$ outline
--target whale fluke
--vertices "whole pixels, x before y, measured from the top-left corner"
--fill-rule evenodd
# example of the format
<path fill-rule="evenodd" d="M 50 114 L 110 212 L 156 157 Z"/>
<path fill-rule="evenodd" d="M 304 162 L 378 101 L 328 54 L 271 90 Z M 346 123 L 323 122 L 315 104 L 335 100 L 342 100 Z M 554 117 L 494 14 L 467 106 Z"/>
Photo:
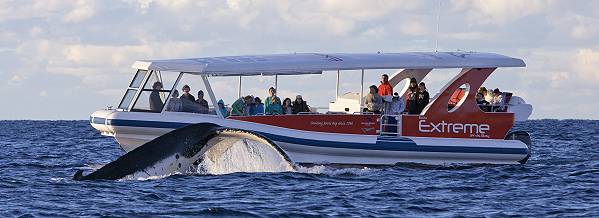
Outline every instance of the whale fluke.
<path fill-rule="evenodd" d="M 213 147 L 220 150 L 224 149 L 232 150 L 233 142 L 251 140 L 267 146 L 270 150 L 274 150 L 288 167 L 292 169 L 292 163 L 283 150 L 270 140 L 258 134 L 248 131 L 222 127 L 214 124 L 206 123 L 199 123 L 190 125 L 172 131 L 144 144 L 120 157 L 116 160 L 87 175 L 83 175 L 83 170 L 78 170 L 73 177 L 74 180 L 96 180 L 100 179 L 111 180 L 115 180 L 127 178 L 137 178 L 141 177 L 145 178 L 166 176 L 178 173 L 184 173 L 193 172 L 204 158 L 204 154 L 208 153 L 212 155 L 209 159 L 214 159 L 214 152 L 209 152 Z"/>

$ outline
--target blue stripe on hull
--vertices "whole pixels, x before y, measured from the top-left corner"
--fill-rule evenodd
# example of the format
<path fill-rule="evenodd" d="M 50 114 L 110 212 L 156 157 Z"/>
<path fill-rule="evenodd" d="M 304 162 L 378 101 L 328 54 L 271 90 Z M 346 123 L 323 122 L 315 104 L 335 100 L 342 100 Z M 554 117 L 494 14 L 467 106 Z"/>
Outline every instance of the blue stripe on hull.
<path fill-rule="evenodd" d="M 291 137 L 284 136 L 261 132 L 256 132 L 274 141 L 282 142 L 301 145 L 317 147 L 333 148 L 356 149 L 370 150 L 393 151 L 426 152 L 462 153 L 475 153 L 498 154 L 516 154 L 527 155 L 527 148 L 509 148 L 487 147 L 455 146 L 444 146 L 418 145 L 408 138 L 402 137 L 395 137 L 383 136 L 377 137 L 376 144 L 368 143 L 359 143 L 317 140 Z M 154 121 L 131 120 L 110 119 L 106 121 L 108 125 L 119 126 L 162 128 L 174 129 L 183 127 L 191 124 L 187 123 Z M 104 124 L 103 120 L 93 117 L 90 119 L 93 123 Z"/>

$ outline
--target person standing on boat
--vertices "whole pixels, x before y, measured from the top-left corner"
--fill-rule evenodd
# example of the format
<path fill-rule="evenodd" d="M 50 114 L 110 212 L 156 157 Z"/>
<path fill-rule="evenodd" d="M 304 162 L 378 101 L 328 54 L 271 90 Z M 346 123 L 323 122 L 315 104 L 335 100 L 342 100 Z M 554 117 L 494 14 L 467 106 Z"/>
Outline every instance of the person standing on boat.
<path fill-rule="evenodd" d="M 265 103 L 265 114 L 274 115 L 283 113 L 280 98 L 276 96 L 276 90 L 274 87 L 270 87 L 269 90 L 269 95 L 265 100 L 264 105 Z"/>
<path fill-rule="evenodd" d="M 429 103 L 430 96 L 427 90 L 426 86 L 424 82 L 420 82 L 419 86 L 418 87 L 418 95 L 417 102 L 418 100 L 417 106 L 418 104 L 418 109 L 417 113 L 420 114 L 423 110 Z"/>
<path fill-rule="evenodd" d="M 378 94 L 381 96 L 392 96 L 393 92 L 393 89 L 391 85 L 388 80 L 388 76 L 387 74 L 383 74 L 381 83 L 378 87 Z"/>
<path fill-rule="evenodd" d="M 220 99 L 217 104 L 218 106 L 218 111 L 219 109 L 221 113 L 224 118 L 226 118 L 230 115 L 229 114 L 226 107 L 225 106 L 224 101 L 221 99 Z"/>
<path fill-rule="evenodd" d="M 183 93 L 180 98 L 181 99 L 185 99 L 191 101 L 191 102 L 195 102 L 195 97 L 188 92 L 190 92 L 190 88 L 187 84 L 182 87 L 182 89 Z"/>
<path fill-rule="evenodd" d="M 297 95 L 295 101 L 293 102 L 292 109 L 293 114 L 297 114 L 301 112 L 310 112 L 310 109 L 305 100 L 304 102 L 301 95 Z"/>
<path fill-rule="evenodd" d="M 416 79 L 415 78 L 411 78 L 408 90 L 407 103 L 407 107 L 409 115 L 410 114 L 418 114 L 418 84 Z"/>
<path fill-rule="evenodd" d="M 198 93 L 198 97 L 196 101 L 196 103 L 198 103 L 200 107 L 199 106 L 200 113 L 208 113 L 209 109 L 209 107 L 208 103 L 204 98 L 204 92 L 201 90 L 199 90 Z"/>
<path fill-rule="evenodd" d="M 383 106 L 383 102 L 382 98 L 378 93 L 377 86 L 373 85 L 368 88 L 370 89 L 369 93 L 366 97 L 365 101 L 365 105 L 368 112 L 371 112 L 376 114 L 380 114 L 381 107 Z"/>
<path fill-rule="evenodd" d="M 246 106 L 252 101 L 252 96 L 246 96 L 242 98 L 240 98 L 233 103 L 231 107 L 232 108 L 231 112 L 231 116 L 245 116 L 249 115 L 249 111 Z"/>
<path fill-rule="evenodd" d="M 160 97 L 159 90 L 161 90 L 163 86 L 162 87 L 162 83 L 157 81 L 152 85 L 153 89 L 149 97 L 149 102 L 150 110 L 153 112 L 161 112 L 163 105 L 163 103 Z"/>
<path fill-rule="evenodd" d="M 405 105 L 403 97 L 399 96 L 399 95 L 396 91 L 393 95 L 393 96 L 391 101 L 385 109 L 385 114 L 390 115 L 394 115 L 392 116 L 388 116 L 386 121 L 387 127 L 386 125 L 385 131 L 395 136 L 398 132 L 397 125 L 399 117 L 398 115 L 400 115 L 404 112 L 405 108 Z"/>

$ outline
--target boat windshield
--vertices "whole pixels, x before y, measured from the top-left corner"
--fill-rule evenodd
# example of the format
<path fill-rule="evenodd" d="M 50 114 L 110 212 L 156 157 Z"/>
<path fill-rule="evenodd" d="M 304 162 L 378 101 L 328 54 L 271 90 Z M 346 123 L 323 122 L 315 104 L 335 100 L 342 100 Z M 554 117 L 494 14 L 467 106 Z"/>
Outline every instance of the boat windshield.
<path fill-rule="evenodd" d="M 143 112 L 152 112 L 161 113 L 167 98 L 179 74 L 175 72 L 162 73 L 159 71 L 155 71 L 138 70 L 125 93 L 118 108 L 124 110 Z"/>

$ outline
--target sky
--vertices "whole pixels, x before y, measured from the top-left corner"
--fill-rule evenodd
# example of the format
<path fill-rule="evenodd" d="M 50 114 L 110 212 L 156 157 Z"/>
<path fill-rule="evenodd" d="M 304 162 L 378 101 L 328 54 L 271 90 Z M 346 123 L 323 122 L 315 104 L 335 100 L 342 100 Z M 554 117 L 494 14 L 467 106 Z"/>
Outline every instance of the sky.
<path fill-rule="evenodd" d="M 534 105 L 533 119 L 551 118 L 564 119 L 599 119 L 599 12 L 599 1 L 485 0 L 420 1 L 384 0 L 320 0 L 286 1 L 239 0 L 217 1 L 183 0 L 114 0 L 108 1 L 0 0 L 0 96 L 3 100 L 0 107 L 0 119 L 88 119 L 91 112 L 110 106 L 117 106 L 135 71 L 130 65 L 136 60 L 301 52 L 373 52 L 444 51 L 474 51 L 498 53 L 523 59 L 528 67 L 498 69 L 483 85 L 510 91 Z M 334 100 L 335 73 L 326 73 L 322 75 L 279 77 L 279 95 L 289 98 L 301 93 L 312 106 L 326 107 L 329 101 Z M 273 77 L 243 78 L 243 93 L 266 97 L 266 89 L 274 83 Z M 229 104 L 237 94 L 237 78 L 219 78 L 212 80 L 214 90 Z M 425 80 L 433 93 L 456 74 L 459 69 L 433 71 Z M 359 72 L 349 72 L 341 78 L 341 92 L 359 92 Z M 380 74 L 388 71 L 367 72 L 366 81 L 377 85 Z"/>

